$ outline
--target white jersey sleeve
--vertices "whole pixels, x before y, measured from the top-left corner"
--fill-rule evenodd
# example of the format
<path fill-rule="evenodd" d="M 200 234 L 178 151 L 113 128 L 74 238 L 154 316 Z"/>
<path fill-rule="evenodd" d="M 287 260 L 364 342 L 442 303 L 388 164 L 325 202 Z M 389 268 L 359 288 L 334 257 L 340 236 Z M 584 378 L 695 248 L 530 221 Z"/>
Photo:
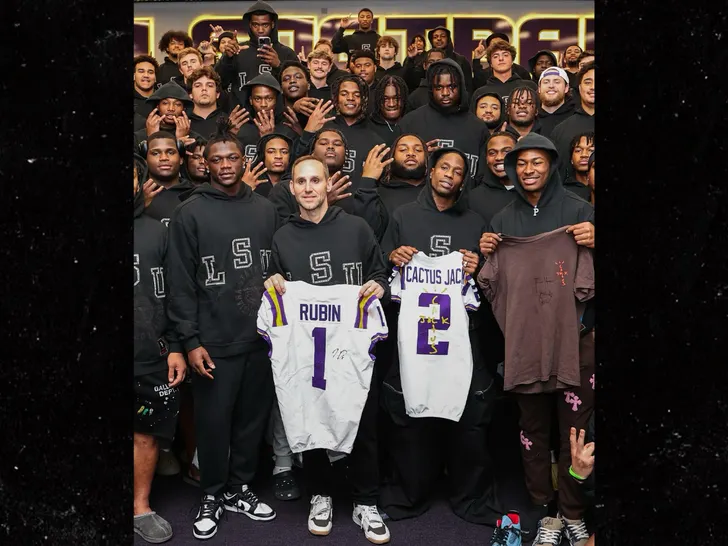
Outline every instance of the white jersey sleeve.
<path fill-rule="evenodd" d="M 394 268 L 390 284 L 393 301 L 400 301 L 400 311 L 398 323 L 398 350 L 402 385 L 407 415 L 411 417 L 437 417 L 459 421 L 465 406 L 472 376 L 472 358 L 467 310 L 476 310 L 481 303 L 473 279 L 463 271 L 461 254 L 457 252 L 434 258 L 418 252 L 406 266 Z"/>
<path fill-rule="evenodd" d="M 292 451 L 296 453 L 312 449 L 325 449 L 346 453 L 351 452 L 372 379 L 374 360 L 372 352 L 376 343 L 387 337 L 388 331 L 381 304 L 374 295 L 362 300 L 358 295 L 360 287 L 352 285 L 316 286 L 298 281 L 288 281 L 284 295 L 280 296 L 272 289 L 264 292 L 258 316 L 258 332 L 269 343 L 272 368 L 277 397 L 287 438 Z"/>

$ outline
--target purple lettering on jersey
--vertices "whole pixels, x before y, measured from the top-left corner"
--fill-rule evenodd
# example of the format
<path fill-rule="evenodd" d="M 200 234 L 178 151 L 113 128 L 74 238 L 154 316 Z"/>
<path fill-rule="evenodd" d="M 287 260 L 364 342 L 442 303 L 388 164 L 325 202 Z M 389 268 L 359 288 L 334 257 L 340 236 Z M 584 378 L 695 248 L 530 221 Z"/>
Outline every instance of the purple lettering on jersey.
<path fill-rule="evenodd" d="M 417 354 L 436 355 L 448 355 L 449 343 L 445 341 L 434 344 L 429 344 L 429 332 L 432 330 L 446 330 L 450 328 L 451 308 L 451 303 L 450 296 L 445 294 L 421 293 L 419 297 L 418 302 L 419 307 L 429 308 L 432 304 L 439 304 L 440 309 L 439 318 L 435 319 L 421 316 L 418 323 L 417 350 Z"/>
<path fill-rule="evenodd" d="M 341 306 L 332 304 L 316 304 L 302 303 L 300 306 L 300 320 L 313 321 L 336 322 L 341 322 Z"/>
<path fill-rule="evenodd" d="M 313 328 L 312 334 L 314 342 L 314 373 L 312 379 L 312 386 L 319 389 L 326 390 L 325 369 L 326 345 L 326 329 L 322 327 Z"/>

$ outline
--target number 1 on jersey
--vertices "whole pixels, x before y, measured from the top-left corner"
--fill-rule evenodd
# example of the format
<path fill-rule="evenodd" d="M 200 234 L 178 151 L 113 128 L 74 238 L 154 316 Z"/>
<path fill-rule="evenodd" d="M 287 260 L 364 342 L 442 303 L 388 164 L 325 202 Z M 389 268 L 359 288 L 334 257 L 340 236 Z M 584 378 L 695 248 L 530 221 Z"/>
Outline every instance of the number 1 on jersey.
<path fill-rule="evenodd" d="M 312 379 L 312 386 L 319 389 L 326 390 L 325 369 L 326 345 L 326 329 L 322 327 L 317 327 L 312 330 L 312 335 L 314 342 L 314 373 Z"/>

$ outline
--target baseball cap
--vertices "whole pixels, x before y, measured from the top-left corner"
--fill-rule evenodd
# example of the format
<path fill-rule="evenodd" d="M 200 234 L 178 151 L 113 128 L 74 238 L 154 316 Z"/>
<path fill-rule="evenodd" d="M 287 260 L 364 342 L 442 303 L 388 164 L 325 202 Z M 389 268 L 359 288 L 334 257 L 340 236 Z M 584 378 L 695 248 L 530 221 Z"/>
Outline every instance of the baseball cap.
<path fill-rule="evenodd" d="M 562 77 L 566 83 L 568 87 L 569 84 L 569 80 L 568 76 L 566 72 L 563 68 L 557 67 L 549 67 L 542 72 L 539 78 L 539 82 L 546 76 L 552 76 L 556 75 Z"/>

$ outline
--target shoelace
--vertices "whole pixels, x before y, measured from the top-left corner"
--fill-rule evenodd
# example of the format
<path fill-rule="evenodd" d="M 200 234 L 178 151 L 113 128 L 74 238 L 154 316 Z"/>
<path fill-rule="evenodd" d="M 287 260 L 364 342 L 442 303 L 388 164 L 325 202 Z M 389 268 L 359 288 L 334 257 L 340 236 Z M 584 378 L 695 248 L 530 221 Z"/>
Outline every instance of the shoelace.
<path fill-rule="evenodd" d="M 251 489 L 248 489 L 243 492 L 240 495 L 241 498 L 246 501 L 253 506 L 257 506 L 260 502 L 257 496 Z"/>
<path fill-rule="evenodd" d="M 204 497 L 202 502 L 200 506 L 200 517 L 205 518 L 213 518 L 216 510 L 219 504 L 218 500 L 213 498 Z"/>
<path fill-rule="evenodd" d="M 378 527 L 384 525 L 383 521 L 376 507 L 374 506 L 364 506 L 362 509 L 362 520 L 367 522 L 370 527 Z"/>
<path fill-rule="evenodd" d="M 323 515 L 328 518 L 331 508 L 331 504 L 326 498 L 321 496 L 316 496 L 319 497 L 315 499 L 313 506 L 313 516 L 316 517 Z"/>
<path fill-rule="evenodd" d="M 577 540 L 588 539 L 589 535 L 584 521 L 582 520 L 575 524 L 573 523 L 568 523 L 564 521 L 566 531 L 569 538 Z"/>
<path fill-rule="evenodd" d="M 505 528 L 500 528 L 498 527 L 494 529 L 490 544 L 492 546 L 496 546 L 500 545 L 507 544 L 508 536 L 508 530 Z"/>
<path fill-rule="evenodd" d="M 560 531 L 546 529 L 542 526 L 538 531 L 536 538 L 534 539 L 534 543 L 542 543 L 551 544 L 557 546 L 560 544 L 562 536 L 562 532 Z"/>

